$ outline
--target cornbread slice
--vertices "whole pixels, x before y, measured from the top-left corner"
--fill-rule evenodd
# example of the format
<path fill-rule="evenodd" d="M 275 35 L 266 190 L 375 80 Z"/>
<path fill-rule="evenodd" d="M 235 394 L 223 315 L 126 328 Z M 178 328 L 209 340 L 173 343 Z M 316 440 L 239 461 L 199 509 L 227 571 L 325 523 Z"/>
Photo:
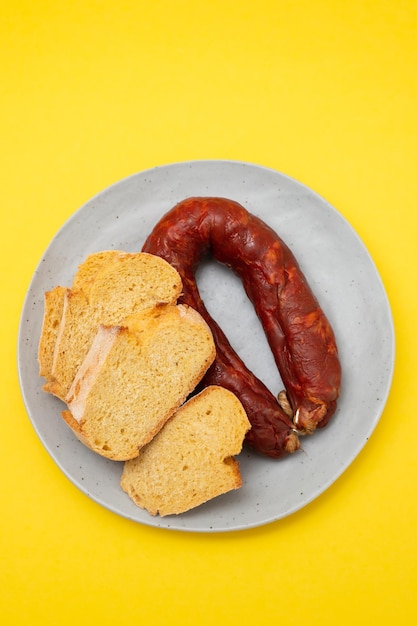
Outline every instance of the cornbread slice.
<path fill-rule="evenodd" d="M 63 411 L 63 418 L 85 444 L 101 455 L 114 460 L 128 460 L 137 456 L 140 448 L 150 441 L 194 389 L 215 358 L 215 346 L 211 331 L 199 313 L 185 305 L 160 305 L 143 311 L 128 318 L 125 326 L 100 326 L 90 349 L 76 375 L 66 398 L 69 411 Z"/>
<path fill-rule="evenodd" d="M 77 291 L 67 288 L 64 293 L 62 314 L 55 344 L 50 380 L 42 388 L 63 400 L 72 382 L 77 371 L 89 349 L 97 325 L 94 317 L 89 310 L 87 298 L 82 291 Z"/>
<path fill-rule="evenodd" d="M 44 314 L 38 351 L 39 375 L 43 377 L 47 380 L 51 380 L 52 376 L 51 372 L 54 354 L 54 350 L 64 306 L 64 297 L 66 288 L 61 286 L 57 286 L 44 294 Z"/>
<path fill-rule="evenodd" d="M 179 274 L 173 267 L 160 257 L 146 253 L 138 253 L 136 254 L 127 254 L 114 258 L 110 263 L 105 263 L 95 276 L 89 295 L 89 303 L 100 323 L 108 325 L 118 324 L 128 315 L 136 313 L 144 309 L 162 303 L 175 304 L 182 290 L 182 282 Z"/>
<path fill-rule="evenodd" d="M 78 267 L 73 279 L 72 289 L 77 290 L 82 290 L 89 299 L 89 297 L 91 288 L 98 273 L 102 269 L 104 265 L 111 262 L 120 257 L 129 254 L 120 250 L 104 250 L 89 254 L 83 262 Z"/>
<path fill-rule="evenodd" d="M 242 483 L 239 465 L 234 456 L 240 453 L 246 432 L 250 429 L 250 424 L 242 405 L 235 395 L 222 387 L 212 386 L 205 389 L 182 405 L 149 444 L 142 448 L 137 458 L 127 461 L 124 465 L 121 481 L 121 487 L 138 506 L 147 510 L 150 514 L 163 516 L 183 513 L 217 496 L 241 487 Z"/>
<path fill-rule="evenodd" d="M 55 346 L 59 330 L 64 307 L 64 299 L 67 292 L 67 287 L 58 286 L 44 294 L 44 309 L 43 324 L 38 349 L 39 375 L 43 377 L 48 381 L 53 381 L 52 368 Z M 79 266 L 73 280 L 72 287 L 72 291 L 82 291 L 88 300 L 89 292 L 98 271 L 102 268 L 104 264 L 110 262 L 116 258 L 126 254 L 122 251 L 106 250 L 90 254 Z M 52 390 L 54 388 L 58 391 L 58 385 L 51 385 Z M 46 385 L 44 389 L 48 391 L 50 386 Z"/>
<path fill-rule="evenodd" d="M 122 324 L 125 318 L 132 314 L 159 303 L 175 304 L 182 290 L 182 281 L 177 271 L 162 258 L 146 253 L 124 253 L 120 251 L 105 251 L 88 256 L 84 263 L 80 265 L 74 280 L 75 288 L 62 288 L 55 295 L 55 299 L 62 298 L 61 307 L 58 313 L 58 304 L 45 305 L 43 327 L 39 344 L 38 358 L 42 358 L 42 370 L 47 374 L 44 389 L 64 401 L 77 371 L 92 344 L 95 335 L 100 324 L 113 325 Z M 59 327 L 53 334 L 50 329 L 56 325 L 59 317 Z"/>

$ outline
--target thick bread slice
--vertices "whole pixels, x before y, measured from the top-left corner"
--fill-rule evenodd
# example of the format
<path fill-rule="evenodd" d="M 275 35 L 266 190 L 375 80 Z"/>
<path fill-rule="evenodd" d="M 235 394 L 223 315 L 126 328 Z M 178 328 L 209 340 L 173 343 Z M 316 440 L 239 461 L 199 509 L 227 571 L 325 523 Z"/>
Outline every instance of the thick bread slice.
<path fill-rule="evenodd" d="M 182 291 L 182 282 L 179 274 L 173 267 L 160 257 L 146 253 L 137 254 L 127 254 L 117 257 L 109 263 L 105 263 L 96 275 L 89 294 L 90 305 L 95 311 L 100 323 L 108 325 L 119 324 L 128 315 L 136 313 L 146 308 L 161 303 L 175 304 Z"/>
<path fill-rule="evenodd" d="M 219 495 L 241 487 L 242 481 L 238 462 L 232 457 L 241 451 L 245 434 L 251 427 L 242 405 L 235 395 L 222 387 L 210 386 L 181 406 L 164 427 L 149 444 L 141 450 L 138 457 L 125 463 L 121 481 L 122 488 L 138 506 L 147 510 L 150 514 L 163 516 L 182 513 L 203 503 Z"/>
<path fill-rule="evenodd" d="M 56 337 L 52 363 L 47 381 L 43 389 L 64 400 L 80 365 L 92 343 L 99 324 L 114 325 L 122 324 L 125 318 L 136 312 L 155 305 L 160 302 L 175 304 L 182 290 L 182 281 L 177 271 L 162 258 L 145 253 L 130 254 L 117 251 L 113 254 L 104 252 L 91 255 L 79 268 L 75 283 L 87 289 L 65 289 L 60 324 Z M 44 324 L 46 328 L 50 325 L 49 312 L 45 309 Z M 41 343 L 46 340 L 41 336 Z"/>
<path fill-rule="evenodd" d="M 53 360 L 55 345 L 58 334 L 61 319 L 63 311 L 64 303 L 65 287 L 58 286 L 44 294 L 44 314 L 42 327 L 38 350 L 39 375 L 43 377 L 47 380 L 51 380 L 52 376 L 51 372 Z"/>
<path fill-rule="evenodd" d="M 38 348 L 39 375 L 45 378 L 47 382 L 43 388 L 46 391 L 60 395 L 61 385 L 55 382 L 52 372 L 53 362 L 56 342 L 60 328 L 60 325 L 64 307 L 64 299 L 67 287 L 58 286 L 50 291 L 45 293 L 44 300 L 44 310 L 43 323 Z M 73 281 L 72 288 L 73 291 L 82 291 L 88 299 L 90 289 L 96 275 L 103 265 L 126 253 L 122 251 L 117 251 L 109 250 L 90 254 L 78 268 Z"/>
<path fill-rule="evenodd" d="M 96 320 L 89 310 L 87 298 L 82 291 L 74 291 L 68 288 L 64 292 L 63 309 L 59 329 L 56 340 L 50 379 L 43 389 L 64 400 L 75 375 L 90 347 L 97 325 Z"/>
<path fill-rule="evenodd" d="M 84 443 L 97 453 L 114 460 L 127 460 L 137 456 L 140 448 L 150 441 L 194 389 L 215 358 L 215 345 L 209 328 L 201 316 L 193 309 L 184 305 L 161 305 L 132 316 L 124 327 L 100 326 L 90 350 L 77 373 L 66 398 L 69 410 L 63 412 L 64 419 Z"/>
<path fill-rule="evenodd" d="M 98 272 L 102 269 L 105 264 L 109 263 L 122 256 L 128 255 L 127 253 L 119 250 L 105 250 L 89 254 L 86 258 L 78 267 L 73 279 L 72 288 L 74 290 L 82 290 L 89 300 L 90 291 Z"/>

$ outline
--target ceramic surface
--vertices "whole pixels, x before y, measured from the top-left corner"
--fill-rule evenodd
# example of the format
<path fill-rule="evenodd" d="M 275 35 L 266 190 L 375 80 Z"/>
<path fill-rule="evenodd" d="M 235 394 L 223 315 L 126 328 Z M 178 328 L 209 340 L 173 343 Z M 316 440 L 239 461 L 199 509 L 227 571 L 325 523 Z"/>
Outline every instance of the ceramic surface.
<path fill-rule="evenodd" d="M 89 497 L 118 514 L 143 524 L 186 531 L 209 532 L 237 530 L 262 525 L 290 515 L 323 493 L 353 461 L 369 439 L 383 411 L 391 384 L 394 360 L 394 332 L 390 308 L 384 288 L 374 263 L 362 242 L 344 218 L 322 198 L 302 184 L 276 171 L 248 163 L 224 161 L 197 161 L 162 166 L 136 174 L 113 185 L 90 200 L 73 215 L 54 237 L 33 276 L 22 313 L 19 336 L 18 360 L 21 389 L 30 419 L 45 448 L 68 478 Z M 62 402 L 40 390 L 44 381 L 38 376 L 37 347 L 42 325 L 44 292 L 59 284 L 69 286 L 77 266 L 89 253 L 109 248 L 139 251 L 147 235 L 162 215 L 178 202 L 191 195 L 212 195 L 228 197 L 239 202 L 274 228 L 291 248 L 335 331 L 343 370 L 343 387 L 337 411 L 328 427 L 301 441 L 303 450 L 283 460 L 274 461 L 245 450 L 239 455 L 244 487 L 177 517 L 155 518 L 133 504 L 119 486 L 122 464 L 106 460 L 85 448 L 74 436 L 60 417 Z M 207 306 L 247 365 L 277 394 L 282 385 L 260 325 L 238 279 L 228 269 L 209 261 L 198 269 L 198 284 Z"/>

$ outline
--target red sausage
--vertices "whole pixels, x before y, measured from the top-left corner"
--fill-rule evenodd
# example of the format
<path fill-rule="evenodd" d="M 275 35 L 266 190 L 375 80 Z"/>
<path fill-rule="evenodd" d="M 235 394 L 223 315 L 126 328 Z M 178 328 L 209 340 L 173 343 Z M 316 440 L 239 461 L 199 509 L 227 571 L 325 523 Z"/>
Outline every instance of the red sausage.
<path fill-rule="evenodd" d="M 216 359 L 203 380 L 203 385 L 219 384 L 236 393 L 245 408 L 252 426 L 247 436 L 247 443 L 261 453 L 276 459 L 299 448 L 298 433 L 313 433 L 316 427 L 324 426 L 334 412 L 340 389 L 341 371 L 334 333 L 289 248 L 270 227 L 236 202 L 223 198 L 198 197 L 187 199 L 179 203 L 160 220 L 148 237 L 143 247 L 143 251 L 161 256 L 175 267 L 183 278 L 183 294 L 180 300 L 198 310 L 212 329 L 217 351 Z M 261 322 L 279 370 L 294 415 L 293 420 L 282 410 L 273 394 L 249 371 L 233 349 L 222 331 L 206 310 L 195 281 L 195 273 L 202 256 L 210 252 L 215 259 L 231 268 L 240 278 Z"/>

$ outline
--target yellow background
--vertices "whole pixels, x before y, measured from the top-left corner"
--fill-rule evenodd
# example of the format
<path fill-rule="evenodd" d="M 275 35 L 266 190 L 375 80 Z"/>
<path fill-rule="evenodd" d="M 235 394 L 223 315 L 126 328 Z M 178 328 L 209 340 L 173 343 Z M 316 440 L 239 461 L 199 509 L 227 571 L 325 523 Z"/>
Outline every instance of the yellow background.
<path fill-rule="evenodd" d="M 339 624 L 416 623 L 417 430 L 416 425 L 416 320 L 417 74 L 417 3 L 413 0 L 190 1 L 186 0 L 29 2 L 1 0 L 0 30 L 1 378 L 0 614 L 3 624 L 184 624 Z M 373 257 L 389 295 L 396 329 L 396 367 L 390 396 L 378 426 L 366 447 L 342 477 L 316 501 L 284 520 L 248 531 L 209 535 L 158 530 L 129 522 L 95 504 L 68 481 L 45 451 L 29 421 L 20 395 L 16 366 L 17 331 L 24 297 L 37 263 L 57 230 L 79 206 L 115 181 L 152 166 L 193 159 L 235 159 L 271 167 L 304 182 L 334 205 L 354 227 Z"/>

